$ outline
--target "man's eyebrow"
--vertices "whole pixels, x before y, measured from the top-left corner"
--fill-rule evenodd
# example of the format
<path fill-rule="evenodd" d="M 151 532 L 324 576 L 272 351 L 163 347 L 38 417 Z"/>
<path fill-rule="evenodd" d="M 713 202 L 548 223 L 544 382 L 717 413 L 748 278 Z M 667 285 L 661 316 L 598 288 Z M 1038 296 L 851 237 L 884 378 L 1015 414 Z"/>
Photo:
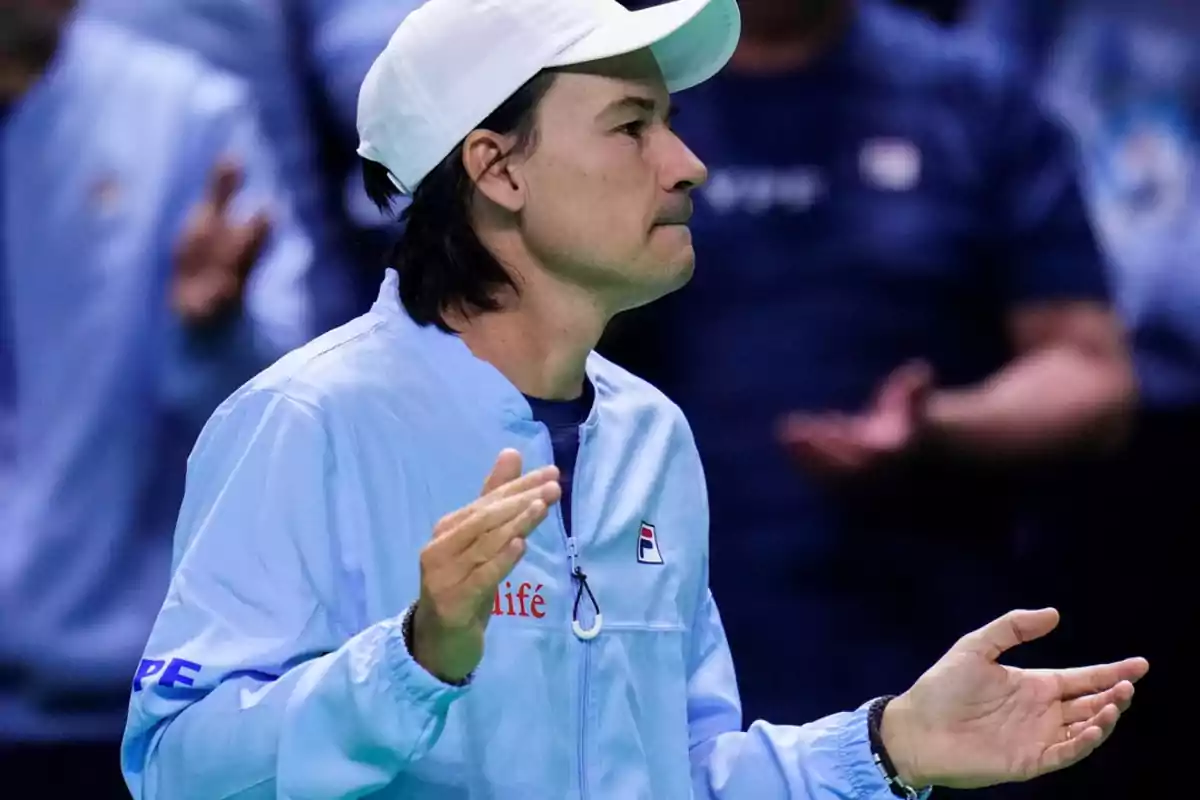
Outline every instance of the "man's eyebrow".
<path fill-rule="evenodd" d="M 617 112 L 628 109 L 640 111 L 651 114 L 656 114 L 658 105 L 653 99 L 637 95 L 629 95 L 609 103 L 602 111 L 599 116 L 609 116 Z M 673 104 L 668 110 L 667 117 L 673 117 L 677 110 Z"/>

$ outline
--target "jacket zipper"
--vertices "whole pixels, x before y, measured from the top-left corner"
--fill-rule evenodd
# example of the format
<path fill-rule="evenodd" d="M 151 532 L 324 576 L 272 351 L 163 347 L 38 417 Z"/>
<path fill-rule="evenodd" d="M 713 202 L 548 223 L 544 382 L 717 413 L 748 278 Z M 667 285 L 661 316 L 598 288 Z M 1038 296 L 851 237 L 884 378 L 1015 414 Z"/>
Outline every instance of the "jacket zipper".
<path fill-rule="evenodd" d="M 581 662 L 580 693 L 579 711 L 580 715 L 578 753 L 580 796 L 582 800 L 588 796 L 586 761 L 587 721 L 590 668 L 591 641 L 580 641 L 583 651 Z M 573 534 L 568 537 L 568 547 L 572 573 L 576 575 L 579 569 L 577 543 L 577 538 Z M 577 451 L 573 485 L 579 486 L 578 478 L 581 474 L 585 437 L 581 429 L 579 436 L 579 447 Z M 579 522 L 578 492 L 573 492 L 571 501 L 572 505 L 572 518 L 575 523 Z"/>
<path fill-rule="evenodd" d="M 578 751 L 580 798 L 588 797 L 586 765 L 585 764 L 588 696 L 589 690 L 590 656 L 591 642 L 581 642 L 583 653 L 581 664 L 580 724 L 579 731 Z"/>
<path fill-rule="evenodd" d="M 588 796 L 587 785 L 587 773 L 585 764 L 586 742 L 586 726 L 590 671 L 590 641 L 579 640 L 579 644 L 584 648 L 580 664 L 579 726 L 577 745 L 578 777 L 580 796 L 581 800 Z M 569 586 L 574 586 L 579 565 L 578 550 L 576 537 L 567 531 L 561 507 L 557 506 L 556 511 L 567 552 L 569 567 Z M 577 485 L 583 451 L 584 437 L 580 431 L 580 443 L 576 458 L 573 483 Z M 573 492 L 571 500 L 572 517 L 576 522 L 579 518 L 578 513 L 577 492 Z M 550 464 L 554 462 L 553 442 L 546 427 L 550 458 Z M 568 594 L 569 602 L 572 595 Z"/>

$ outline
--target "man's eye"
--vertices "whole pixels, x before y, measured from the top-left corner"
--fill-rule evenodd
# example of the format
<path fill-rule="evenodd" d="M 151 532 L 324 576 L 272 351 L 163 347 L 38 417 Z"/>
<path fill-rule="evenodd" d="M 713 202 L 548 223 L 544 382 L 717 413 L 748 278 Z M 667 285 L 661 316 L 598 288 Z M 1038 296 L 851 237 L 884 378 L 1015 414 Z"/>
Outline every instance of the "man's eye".
<path fill-rule="evenodd" d="M 642 120 L 635 120 L 619 127 L 618 131 L 634 138 L 641 138 L 646 129 L 647 123 Z"/>

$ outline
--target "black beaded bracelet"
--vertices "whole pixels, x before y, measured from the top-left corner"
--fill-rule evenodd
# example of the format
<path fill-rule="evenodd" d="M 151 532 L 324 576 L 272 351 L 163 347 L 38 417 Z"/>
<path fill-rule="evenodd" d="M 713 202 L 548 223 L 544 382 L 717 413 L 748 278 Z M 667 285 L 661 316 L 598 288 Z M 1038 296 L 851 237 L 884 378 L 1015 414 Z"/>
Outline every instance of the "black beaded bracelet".
<path fill-rule="evenodd" d="M 869 743 L 873 758 L 892 794 L 905 800 L 918 800 L 921 796 L 920 792 L 902 781 L 883 744 L 881 733 L 882 718 L 886 707 L 896 697 L 892 695 L 878 698 L 868 708 L 868 727 Z"/>
<path fill-rule="evenodd" d="M 415 659 L 414 652 L 415 641 L 414 636 L 414 619 L 418 603 L 414 601 L 404 613 L 401 623 L 401 632 L 404 644 L 409 656 Z M 469 675 L 460 681 L 452 682 L 434 676 L 438 680 L 449 686 L 457 688 L 465 687 L 471 683 L 473 675 Z"/>

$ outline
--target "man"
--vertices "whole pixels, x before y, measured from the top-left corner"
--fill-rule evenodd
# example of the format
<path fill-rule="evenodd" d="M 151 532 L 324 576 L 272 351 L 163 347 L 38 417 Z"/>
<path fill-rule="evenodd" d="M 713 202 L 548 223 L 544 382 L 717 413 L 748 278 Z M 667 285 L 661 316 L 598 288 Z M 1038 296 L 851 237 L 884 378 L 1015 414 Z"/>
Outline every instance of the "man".
<path fill-rule="evenodd" d="M 1147 665 L 1142 659 L 1066 672 L 1012 670 L 994 662 L 998 654 L 1055 626 L 1055 611 L 1017 612 L 968 635 L 909 692 L 798 728 L 756 723 L 743 732 L 732 665 L 708 582 L 706 489 L 695 447 L 680 411 L 652 388 L 591 352 L 612 315 L 681 287 L 693 270 L 689 192 L 705 179 L 704 168 L 668 128 L 669 94 L 702 82 L 722 67 L 738 39 L 739 15 L 733 0 L 683 0 L 637 14 L 609 2 L 431 0 L 405 19 L 363 83 L 358 121 L 369 193 L 383 204 L 401 191 L 413 194 L 395 264 L 372 312 L 283 359 L 220 408 L 196 445 L 178 528 L 182 556 L 134 686 L 123 763 L 135 797 L 542 797 L 883 798 L 935 784 L 973 786 L 1030 777 L 1075 762 L 1106 737 Z"/>
<path fill-rule="evenodd" d="M 74 14 L 70 0 L 12 0 L 0 4 L 0 391 L 0 754 L 3 780 L 38 786 L 50 793 L 101 798 L 128 796 L 115 760 L 127 707 L 128 682 L 166 590 L 171 558 L 171 530 L 182 492 L 186 454 L 211 411 L 241 383 L 308 337 L 309 314 L 305 278 L 312 250 L 280 191 L 244 88 L 187 57 Z"/>
<path fill-rule="evenodd" d="M 1046 461 L 1100 449 L 1121 435 L 1134 395 L 1128 355 L 1078 188 L 1072 138 L 1042 113 L 1019 75 L 933 23 L 883 2 L 839 0 L 742 0 L 746 31 L 726 71 L 682 97 L 676 128 L 710 167 L 711 179 L 698 193 L 693 230 L 703 266 L 687 289 L 628 320 L 633 355 L 659 352 L 658 364 L 632 359 L 688 413 L 710 478 L 715 592 L 721 599 L 749 713 L 811 718 L 913 679 L 961 632 L 1014 605 L 1043 603 L 1018 538 L 1026 487 Z M 811 683 L 778 682 L 778 618 L 788 618 L 807 647 L 797 657 Z"/>

